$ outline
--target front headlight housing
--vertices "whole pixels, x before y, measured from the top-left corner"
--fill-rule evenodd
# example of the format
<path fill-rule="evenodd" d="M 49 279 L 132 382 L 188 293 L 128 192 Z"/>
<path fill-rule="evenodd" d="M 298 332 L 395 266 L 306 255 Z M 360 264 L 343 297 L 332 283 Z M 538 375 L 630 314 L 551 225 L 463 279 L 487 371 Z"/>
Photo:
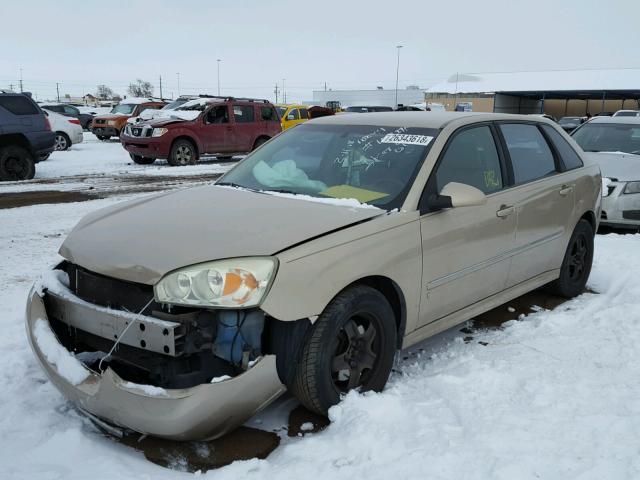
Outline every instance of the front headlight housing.
<path fill-rule="evenodd" d="M 153 128 L 152 133 L 152 137 L 159 137 L 165 134 L 168 130 L 167 128 Z"/>
<path fill-rule="evenodd" d="M 276 259 L 272 257 L 247 257 L 202 263 L 176 270 L 164 276 L 154 287 L 154 295 L 157 302 L 170 304 L 203 307 L 232 308 L 245 308 L 259 305 L 268 289 L 275 274 L 277 263 Z"/>
<path fill-rule="evenodd" d="M 623 193 L 626 194 L 635 194 L 640 193 L 640 181 L 634 181 L 630 182 L 627 182 L 624 189 Z"/>
<path fill-rule="evenodd" d="M 107 123 L 108 126 L 114 126 L 116 125 L 116 121 L 114 120 L 108 120 Z"/>

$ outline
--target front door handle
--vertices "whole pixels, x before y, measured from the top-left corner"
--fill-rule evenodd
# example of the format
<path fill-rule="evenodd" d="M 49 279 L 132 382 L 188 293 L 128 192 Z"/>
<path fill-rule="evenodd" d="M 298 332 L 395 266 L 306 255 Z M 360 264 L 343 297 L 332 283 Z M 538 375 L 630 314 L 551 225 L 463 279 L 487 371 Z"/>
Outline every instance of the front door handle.
<path fill-rule="evenodd" d="M 502 205 L 498 211 L 496 213 L 497 217 L 501 218 L 505 218 L 509 216 L 515 212 L 515 208 L 514 206 L 510 206 Z"/>
<path fill-rule="evenodd" d="M 566 185 L 562 185 L 561 189 L 559 191 L 560 195 L 565 196 L 572 192 L 574 187 L 571 185 L 570 185 L 564 184 Z"/>

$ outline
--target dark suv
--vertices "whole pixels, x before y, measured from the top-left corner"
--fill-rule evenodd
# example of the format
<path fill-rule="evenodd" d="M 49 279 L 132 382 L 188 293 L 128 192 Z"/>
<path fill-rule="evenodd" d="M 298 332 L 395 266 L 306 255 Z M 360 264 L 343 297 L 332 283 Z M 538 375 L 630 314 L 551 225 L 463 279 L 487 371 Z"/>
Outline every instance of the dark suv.
<path fill-rule="evenodd" d="M 174 166 L 196 164 L 201 154 L 214 154 L 219 158 L 229 158 L 235 154 L 247 153 L 281 132 L 280 118 L 274 106 L 266 100 L 262 100 L 226 97 L 213 97 L 193 100 L 172 111 L 168 111 L 159 118 L 127 126 L 120 137 L 123 146 L 129 153 L 134 162 L 141 164 L 151 164 L 158 158 L 166 158 L 169 164 Z"/>
<path fill-rule="evenodd" d="M 0 180 L 9 181 L 32 179 L 35 174 L 35 163 L 41 159 L 45 159 L 53 151 L 55 135 L 52 131 L 47 117 L 37 104 L 26 94 L 0 90 Z"/>
<path fill-rule="evenodd" d="M 81 113 L 78 108 L 72 105 L 65 104 L 59 103 L 40 103 L 41 108 L 58 113 L 62 115 L 78 119 L 83 129 L 90 130 L 91 123 L 93 120 L 94 115 L 87 113 Z"/>

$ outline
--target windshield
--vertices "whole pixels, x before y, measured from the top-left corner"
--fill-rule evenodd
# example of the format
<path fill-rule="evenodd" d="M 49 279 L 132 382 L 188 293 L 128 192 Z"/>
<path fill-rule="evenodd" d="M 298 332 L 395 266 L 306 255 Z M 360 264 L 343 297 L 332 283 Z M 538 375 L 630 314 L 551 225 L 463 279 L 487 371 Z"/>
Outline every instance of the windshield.
<path fill-rule="evenodd" d="M 281 118 L 284 118 L 285 113 L 287 109 L 287 107 L 276 107 L 279 114 Z"/>
<path fill-rule="evenodd" d="M 222 177 L 218 184 L 228 184 L 255 190 L 308 195 L 320 198 L 353 199 L 387 209 L 400 207 L 426 154 L 438 130 L 430 129 L 342 125 L 308 125 L 304 124 L 281 134 L 250 155 L 235 168 Z"/>
<path fill-rule="evenodd" d="M 110 113 L 115 114 L 121 114 L 128 115 L 132 114 L 136 106 L 135 104 L 120 104 L 115 106 L 114 106 Z"/>
<path fill-rule="evenodd" d="M 187 102 L 189 100 L 183 99 L 181 100 L 176 100 L 171 102 L 163 107 L 162 110 L 173 110 Z"/>
<path fill-rule="evenodd" d="M 591 152 L 622 152 L 636 154 L 640 154 L 640 124 L 595 123 L 587 123 L 574 132 L 573 139 L 581 146 L 584 151 Z"/>

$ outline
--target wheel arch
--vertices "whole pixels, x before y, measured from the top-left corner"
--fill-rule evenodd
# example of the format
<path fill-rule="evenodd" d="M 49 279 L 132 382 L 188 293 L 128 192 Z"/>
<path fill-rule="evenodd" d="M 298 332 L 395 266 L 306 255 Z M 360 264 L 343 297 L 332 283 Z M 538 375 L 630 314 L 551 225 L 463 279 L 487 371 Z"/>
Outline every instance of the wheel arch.
<path fill-rule="evenodd" d="M 388 300 L 394 313 L 396 325 L 397 337 L 397 343 L 396 348 L 401 349 L 406 328 L 407 313 L 405 297 L 400 287 L 396 282 L 389 278 L 384 276 L 375 275 L 361 278 L 353 282 L 342 290 L 338 294 L 351 287 L 357 285 L 365 285 L 378 291 Z"/>
<path fill-rule="evenodd" d="M 597 229 L 597 224 L 596 217 L 594 212 L 590 210 L 586 212 L 580 217 L 579 221 L 584 219 L 585 220 L 589 222 L 595 234 Z"/>
<path fill-rule="evenodd" d="M 185 140 L 189 142 L 194 146 L 196 151 L 196 155 L 199 157 L 201 154 L 201 149 L 197 141 L 191 136 L 183 134 L 176 136 L 171 142 L 169 151 L 171 152 L 172 149 L 176 142 L 180 140 Z"/>
<path fill-rule="evenodd" d="M 259 141 L 264 139 L 265 142 L 271 140 L 269 139 L 273 138 L 268 135 L 264 134 L 259 134 L 255 139 L 253 143 L 253 147 L 251 148 L 255 149 L 256 147 L 256 145 Z"/>

